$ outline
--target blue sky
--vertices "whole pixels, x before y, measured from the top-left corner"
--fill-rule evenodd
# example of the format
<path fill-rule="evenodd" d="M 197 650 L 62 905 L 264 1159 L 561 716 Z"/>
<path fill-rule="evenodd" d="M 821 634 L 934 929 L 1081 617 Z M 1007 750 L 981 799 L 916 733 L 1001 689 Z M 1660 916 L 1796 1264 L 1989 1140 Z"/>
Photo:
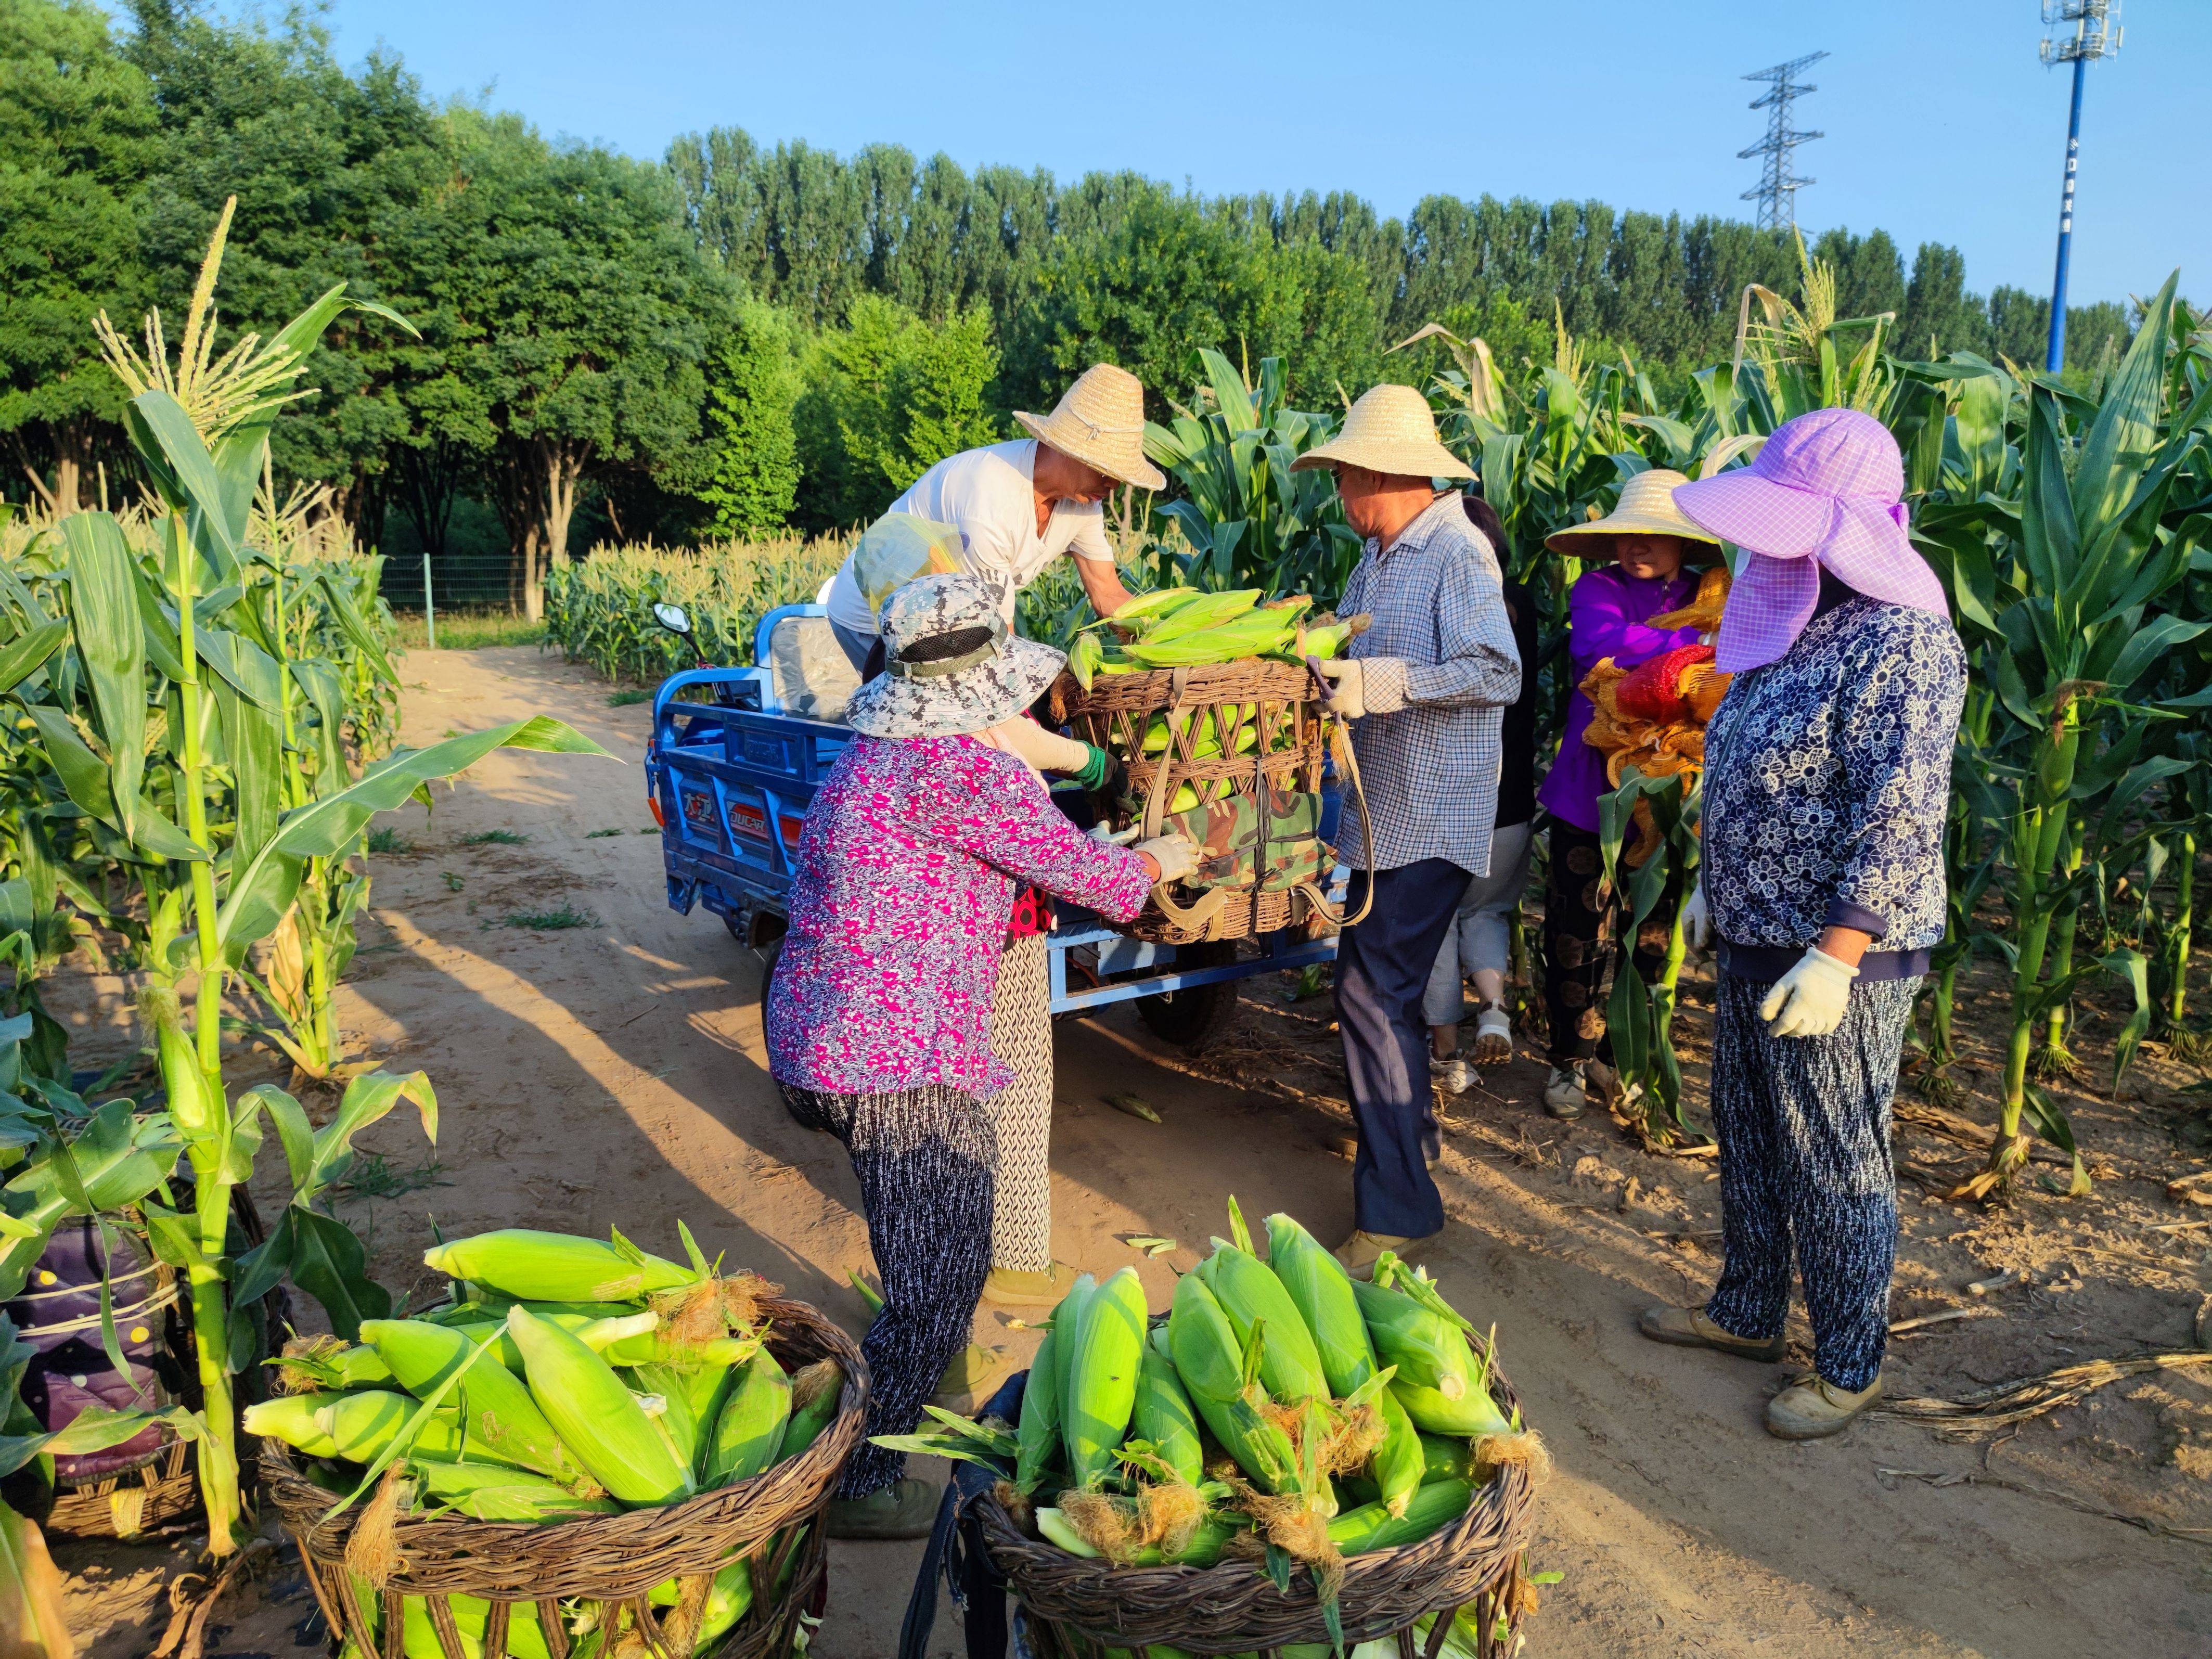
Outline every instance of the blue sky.
<path fill-rule="evenodd" d="M 1092 169 L 1132 168 L 1208 192 L 1346 188 L 1399 215 L 1427 193 L 1603 198 L 1622 207 L 1746 216 L 1757 163 L 1735 158 L 1764 129 L 1744 72 L 1825 47 L 1796 125 L 1827 134 L 1799 151 L 1801 223 L 1888 228 L 1908 252 L 1923 239 L 1958 244 L 1978 291 L 2002 283 L 2048 290 L 2066 122 L 2067 73 L 2039 66 L 2038 0 L 1880 0 L 1753 6 L 1709 0 L 1562 0 L 1511 6 L 1488 0 L 1266 3 L 902 3 L 898 0 L 660 0 L 623 6 L 576 0 L 331 0 L 325 18 L 349 62 L 380 43 L 402 56 L 433 95 L 469 94 L 524 113 L 544 131 L 657 157 L 673 134 L 723 124 L 847 152 L 878 139 L 960 161 L 1047 167 L 1065 180 Z M 2148 292 L 2179 264 L 2185 292 L 2212 294 L 2212 185 L 2203 164 L 2202 78 L 2212 60 L 2212 0 L 2126 0 L 2126 48 L 2090 71 L 2072 287 L 2075 302 Z"/>

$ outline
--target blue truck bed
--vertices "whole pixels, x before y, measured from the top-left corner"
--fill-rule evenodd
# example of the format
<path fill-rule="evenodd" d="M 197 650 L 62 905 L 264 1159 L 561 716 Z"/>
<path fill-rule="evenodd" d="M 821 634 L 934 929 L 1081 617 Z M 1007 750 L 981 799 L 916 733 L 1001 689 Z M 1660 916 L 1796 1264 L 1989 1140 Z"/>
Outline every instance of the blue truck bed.
<path fill-rule="evenodd" d="M 645 769 L 650 805 L 660 826 L 669 904 L 686 915 L 700 904 L 722 919 L 734 938 L 769 960 L 784 930 L 792 860 L 815 789 L 854 734 L 844 725 L 787 713 L 778 698 L 769 653 L 773 630 L 786 618 L 821 617 L 818 606 L 788 606 L 769 612 L 759 626 L 754 667 L 694 669 L 671 675 L 657 690 Z M 1057 1015 L 1136 998 L 1148 1024 L 1168 1039 L 1198 1047 L 1226 1024 L 1237 980 L 1334 958 L 1335 939 L 1310 940 L 1283 932 L 1253 940 L 1176 947 L 1133 939 L 1078 908 L 1060 902 L 1050 942 L 1051 1009 Z M 1068 792 L 1066 804 L 1080 823 L 1085 808 L 1080 792 Z M 690 701 L 702 690 L 716 702 Z"/>

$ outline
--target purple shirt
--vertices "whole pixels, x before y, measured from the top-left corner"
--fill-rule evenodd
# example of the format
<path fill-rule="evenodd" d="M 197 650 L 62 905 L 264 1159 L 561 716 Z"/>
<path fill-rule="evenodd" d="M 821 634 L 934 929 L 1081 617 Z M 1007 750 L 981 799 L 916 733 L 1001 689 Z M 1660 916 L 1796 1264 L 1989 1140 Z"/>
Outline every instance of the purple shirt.
<path fill-rule="evenodd" d="M 778 960 L 765 1020 L 771 1075 L 794 1088 L 835 1093 L 887 1092 L 940 1085 L 984 1097 L 1009 1085 L 1015 1074 L 989 1048 L 991 1013 L 1017 879 L 1127 922 L 1145 905 L 1152 884 L 1136 852 L 1085 837 L 1052 803 L 1043 784 L 1020 759 L 968 737 L 889 740 L 857 735 L 825 777 L 805 820 L 788 899 L 789 927 Z"/>
<path fill-rule="evenodd" d="M 1663 580 L 1635 579 L 1611 562 L 1586 571 L 1571 589 L 1568 651 L 1577 686 L 1601 659 L 1610 658 L 1622 669 L 1635 667 L 1675 647 L 1698 643 L 1700 631 L 1694 627 L 1663 630 L 1645 625 L 1648 618 L 1686 606 L 1696 593 L 1698 578 L 1686 570 Z M 1595 710 L 1587 696 L 1577 689 L 1571 696 L 1561 749 L 1538 793 L 1539 804 L 1557 818 L 1591 834 L 1599 830 L 1598 802 L 1609 790 L 1603 755 L 1583 740 Z"/>

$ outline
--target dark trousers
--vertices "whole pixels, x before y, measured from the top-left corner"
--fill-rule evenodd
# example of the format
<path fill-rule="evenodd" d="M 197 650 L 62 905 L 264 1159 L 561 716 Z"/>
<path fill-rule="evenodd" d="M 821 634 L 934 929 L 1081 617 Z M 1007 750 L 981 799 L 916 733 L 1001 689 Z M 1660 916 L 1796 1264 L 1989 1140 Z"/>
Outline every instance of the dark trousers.
<path fill-rule="evenodd" d="M 942 1085 L 878 1094 L 833 1094 L 786 1088 L 782 1093 L 794 1117 L 805 1127 L 831 1133 L 846 1145 L 860 1189 L 872 1249 L 883 1285 L 884 1304 L 861 1344 L 872 1377 L 866 1431 L 869 1437 L 911 1433 L 948 1364 L 966 1346 L 989 1264 L 995 1191 L 996 1141 L 992 1120 L 981 1101 Z M 904 1472 L 905 1455 L 864 1441 L 847 1462 L 838 1495 L 857 1498 L 890 1485 Z"/>
<path fill-rule="evenodd" d="M 1432 858 L 1375 874 L 1372 907 L 1364 919 L 1341 934 L 1334 975 L 1335 1001 L 1359 1143 L 1354 1170 L 1355 1225 L 1363 1231 L 1417 1238 L 1440 1231 L 1443 1219 L 1441 1196 L 1426 1168 L 1426 1156 L 1439 1146 L 1429 1065 L 1429 1042 L 1422 1001 L 1426 982 L 1469 879 L 1469 872 L 1445 859 Z M 1352 875 L 1347 908 L 1356 913 L 1366 897 L 1367 875 Z"/>
<path fill-rule="evenodd" d="M 1903 1042 L 1919 981 L 1917 978 L 1854 983 L 1841 1026 L 1818 1037 L 1771 1037 L 1757 1010 L 1772 987 L 1723 972 L 1717 980 L 1710 1100 L 1719 1156 L 1725 1264 L 1706 1314 L 1725 1330 L 1751 1339 L 1770 1339 L 1784 1328 L 1794 1249 L 1814 1332 L 1815 1369 L 1830 1384 L 1855 1392 L 1868 1386 L 1880 1372 L 1887 1340 L 1888 1298 L 1899 1222 L 1891 1142 L 1891 1113 Z"/>
<path fill-rule="evenodd" d="M 1547 819 L 1549 869 L 1543 931 L 1550 1063 L 1559 1068 L 1595 1057 L 1611 1061 L 1605 1014 L 1607 975 L 1626 914 L 1604 878 L 1599 836 L 1555 817 Z M 1681 899 L 1680 873 L 1676 874 L 1638 933 L 1631 959 L 1648 985 L 1663 973 L 1672 924 Z"/>

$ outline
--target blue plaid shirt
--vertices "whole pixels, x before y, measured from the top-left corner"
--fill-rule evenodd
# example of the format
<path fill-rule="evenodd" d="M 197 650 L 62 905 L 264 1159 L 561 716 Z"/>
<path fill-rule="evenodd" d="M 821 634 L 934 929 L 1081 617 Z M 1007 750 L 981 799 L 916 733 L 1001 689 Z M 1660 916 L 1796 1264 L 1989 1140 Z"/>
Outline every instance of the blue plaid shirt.
<path fill-rule="evenodd" d="M 1522 672 L 1493 551 L 1465 515 L 1456 493 L 1446 492 L 1413 521 L 1386 551 L 1370 539 L 1345 590 L 1339 614 L 1368 613 L 1371 626 L 1352 641 L 1349 655 L 1364 662 L 1365 717 L 1352 724 L 1352 740 L 1374 823 L 1374 864 L 1382 871 L 1431 858 L 1443 858 L 1475 875 L 1487 874 L 1500 764 L 1502 710 L 1518 696 Z M 1356 806 L 1346 799 L 1339 853 L 1354 868 L 1365 863 L 1366 852 Z"/>

